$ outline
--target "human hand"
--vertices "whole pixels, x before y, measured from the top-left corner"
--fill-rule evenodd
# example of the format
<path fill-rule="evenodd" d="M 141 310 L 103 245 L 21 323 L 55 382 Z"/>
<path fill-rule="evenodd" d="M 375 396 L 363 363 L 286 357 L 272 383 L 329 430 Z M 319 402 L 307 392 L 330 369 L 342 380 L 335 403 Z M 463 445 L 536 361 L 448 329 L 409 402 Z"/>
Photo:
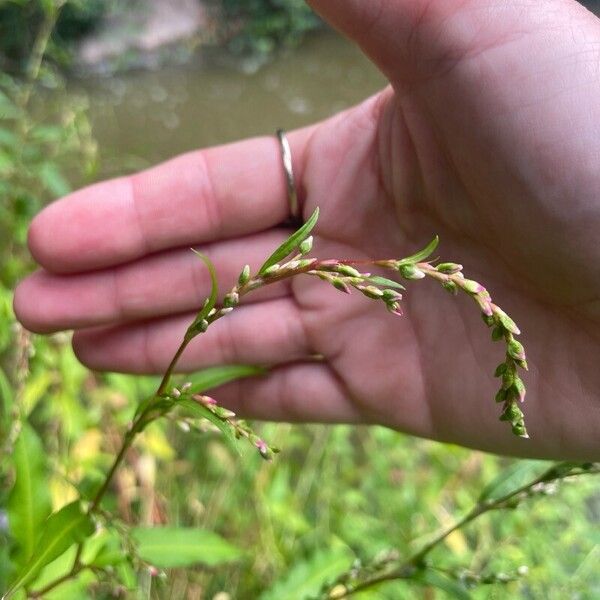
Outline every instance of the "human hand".
<path fill-rule="evenodd" d="M 244 416 L 275 420 L 379 423 L 424 436 L 502 453 L 597 459 L 600 451 L 600 242 L 600 114 L 598 73 L 600 21 L 571 0 L 523 1 L 499 5 L 490 1 L 312 0 L 317 11 L 361 45 L 390 79 L 391 87 L 349 111 L 289 135 L 305 216 L 320 205 L 314 255 L 320 258 L 398 258 L 417 249 L 437 232 L 443 258 L 463 263 L 468 276 L 485 284 L 495 298 L 521 325 L 530 367 L 525 413 L 531 440 L 517 440 L 498 420 L 492 403 L 496 382 L 490 375 L 503 356 L 467 299 L 446 297 L 431 283 L 411 287 L 405 295 L 404 316 L 396 319 L 358 295 L 343 297 L 319 283 L 302 277 L 264 290 L 197 339 L 181 359 L 187 371 L 226 361 L 276 364 L 270 375 L 229 385 L 214 393 L 220 402 Z M 73 327 L 76 355 L 91 368 L 136 372 L 163 371 L 209 287 L 208 276 L 187 247 L 196 244 L 214 261 L 226 291 L 245 262 L 257 267 L 286 234 L 276 226 L 285 219 L 288 207 L 276 138 L 262 138 L 188 154 L 140 174 L 90 186 L 48 207 L 31 223 L 31 253 L 43 268 L 16 289 L 15 310 L 28 329 L 45 332 Z M 308 360 L 317 353 L 324 361 Z"/>

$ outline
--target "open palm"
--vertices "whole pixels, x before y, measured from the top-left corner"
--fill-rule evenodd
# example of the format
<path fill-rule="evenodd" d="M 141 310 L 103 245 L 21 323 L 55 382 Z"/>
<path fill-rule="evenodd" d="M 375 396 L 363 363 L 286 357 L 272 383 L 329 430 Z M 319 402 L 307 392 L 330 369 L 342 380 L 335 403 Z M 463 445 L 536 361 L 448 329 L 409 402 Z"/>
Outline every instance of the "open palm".
<path fill-rule="evenodd" d="M 278 420 L 381 423 L 420 435 L 504 453 L 569 457 L 598 457 L 600 418 L 600 186 L 599 21 L 573 1 L 495 3 L 486 1 L 312 0 L 325 17 L 358 42 L 390 79 L 391 87 L 361 105 L 318 125 L 289 134 L 306 216 L 318 205 L 322 208 L 313 255 L 322 258 L 399 258 L 421 247 L 436 233 L 441 236 L 440 256 L 464 264 L 466 275 L 484 283 L 494 298 L 521 326 L 530 366 L 526 415 L 531 441 L 517 440 L 497 419 L 492 372 L 503 356 L 468 298 L 451 298 L 430 281 L 412 283 L 405 295 L 405 316 L 398 318 L 356 293 L 349 298 L 305 276 L 264 289 L 194 342 L 179 364 L 186 371 L 221 362 L 250 362 L 277 365 L 269 376 L 228 385 L 214 394 L 242 415 Z M 197 244 L 214 260 L 225 291 L 246 261 L 256 268 L 287 233 L 276 226 L 286 218 L 287 204 L 276 139 L 261 138 L 185 155 L 140 174 L 95 185 L 47 207 L 31 225 L 31 252 L 44 269 L 24 281 L 16 291 L 15 309 L 26 326 L 39 332 L 75 328 L 74 345 L 80 359 L 93 368 L 139 372 L 163 371 L 209 287 L 207 274 L 186 247 Z"/>

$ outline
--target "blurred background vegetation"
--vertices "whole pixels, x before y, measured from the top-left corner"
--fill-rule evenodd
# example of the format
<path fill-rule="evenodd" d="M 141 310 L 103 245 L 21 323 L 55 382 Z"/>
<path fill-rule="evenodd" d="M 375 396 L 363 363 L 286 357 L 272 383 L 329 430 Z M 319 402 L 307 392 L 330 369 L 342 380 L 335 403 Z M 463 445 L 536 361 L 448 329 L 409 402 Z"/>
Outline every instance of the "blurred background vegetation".
<path fill-rule="evenodd" d="M 39 504 L 58 508 L 98 484 L 136 405 L 155 385 L 154 379 L 92 373 L 76 363 L 67 334 L 31 338 L 16 325 L 11 306 L 14 283 L 33 268 L 25 246 L 27 223 L 42 206 L 76 187 L 99 178 L 136 169 L 196 147 L 302 125 L 348 106 L 378 89 L 384 80 L 355 48 L 331 32 L 298 0 L 212 0 L 199 6 L 196 0 L 171 3 L 179 10 L 189 10 L 195 27 L 184 35 L 178 30 L 155 45 L 134 40 L 141 28 L 156 38 L 152 16 L 170 3 L 87 0 L 5 0 L 0 5 L 0 590 L 4 590 L 20 551 L 14 544 L 8 517 L 16 460 L 14 446 L 24 430 L 29 431 L 29 449 L 35 454 Z M 381 428 L 261 425 L 262 436 L 284 450 L 273 463 L 265 463 L 252 452 L 237 457 L 215 432 L 188 433 L 169 421 L 148 428 L 121 470 L 106 505 L 123 523 L 180 524 L 216 531 L 244 553 L 242 559 L 227 565 L 170 570 L 167 579 L 118 561 L 114 568 L 119 585 L 86 572 L 46 597 L 59 599 L 124 597 L 212 599 L 301 599 L 316 593 L 322 583 L 348 568 L 357 557 L 366 560 L 392 549 L 404 554 L 467 510 L 487 482 L 514 461 L 408 437 Z M 431 558 L 444 567 L 496 572 L 527 565 L 530 574 L 520 582 L 471 590 L 472 598 L 592 599 L 600 597 L 600 495 L 597 481 L 591 479 L 561 486 L 557 497 L 540 500 L 510 513 L 491 514 L 464 532 L 453 534 Z M 442 598 L 458 592 L 391 583 L 360 598 Z M 38 586 L 66 568 L 61 558 L 43 571 Z"/>

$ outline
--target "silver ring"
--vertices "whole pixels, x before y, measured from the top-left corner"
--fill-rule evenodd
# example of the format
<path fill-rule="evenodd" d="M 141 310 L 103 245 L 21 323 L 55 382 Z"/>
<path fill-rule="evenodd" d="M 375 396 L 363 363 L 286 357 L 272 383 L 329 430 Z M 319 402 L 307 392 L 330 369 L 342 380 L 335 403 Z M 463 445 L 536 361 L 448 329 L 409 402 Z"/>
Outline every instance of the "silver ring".
<path fill-rule="evenodd" d="M 301 221 L 301 214 L 294 177 L 291 150 L 288 140 L 285 133 L 282 129 L 278 129 L 276 133 L 280 146 L 283 166 L 286 179 L 288 199 L 290 209 L 291 217 L 294 221 Z"/>

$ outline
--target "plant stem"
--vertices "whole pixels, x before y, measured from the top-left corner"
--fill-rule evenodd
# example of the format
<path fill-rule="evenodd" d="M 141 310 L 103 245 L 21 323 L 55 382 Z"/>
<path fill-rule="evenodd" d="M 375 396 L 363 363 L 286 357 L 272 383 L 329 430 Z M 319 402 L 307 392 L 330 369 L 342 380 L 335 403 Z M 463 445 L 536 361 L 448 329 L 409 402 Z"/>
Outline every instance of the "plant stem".
<path fill-rule="evenodd" d="M 558 463 L 551 467 L 538 477 L 524 485 L 493 501 L 479 500 L 466 515 L 436 537 L 392 570 L 372 576 L 359 583 L 347 586 L 345 591 L 331 595 L 326 594 L 324 598 L 342 599 L 389 581 L 414 578 L 415 573 L 426 568 L 425 558 L 452 533 L 463 528 L 482 515 L 492 511 L 505 509 L 510 507 L 512 502 L 520 496 L 525 496 L 531 494 L 537 485 L 554 481 L 558 481 L 579 474 L 600 474 L 600 464 L 594 464 L 589 468 L 575 473 L 572 469 L 564 471 L 564 467 L 570 463 Z"/>

